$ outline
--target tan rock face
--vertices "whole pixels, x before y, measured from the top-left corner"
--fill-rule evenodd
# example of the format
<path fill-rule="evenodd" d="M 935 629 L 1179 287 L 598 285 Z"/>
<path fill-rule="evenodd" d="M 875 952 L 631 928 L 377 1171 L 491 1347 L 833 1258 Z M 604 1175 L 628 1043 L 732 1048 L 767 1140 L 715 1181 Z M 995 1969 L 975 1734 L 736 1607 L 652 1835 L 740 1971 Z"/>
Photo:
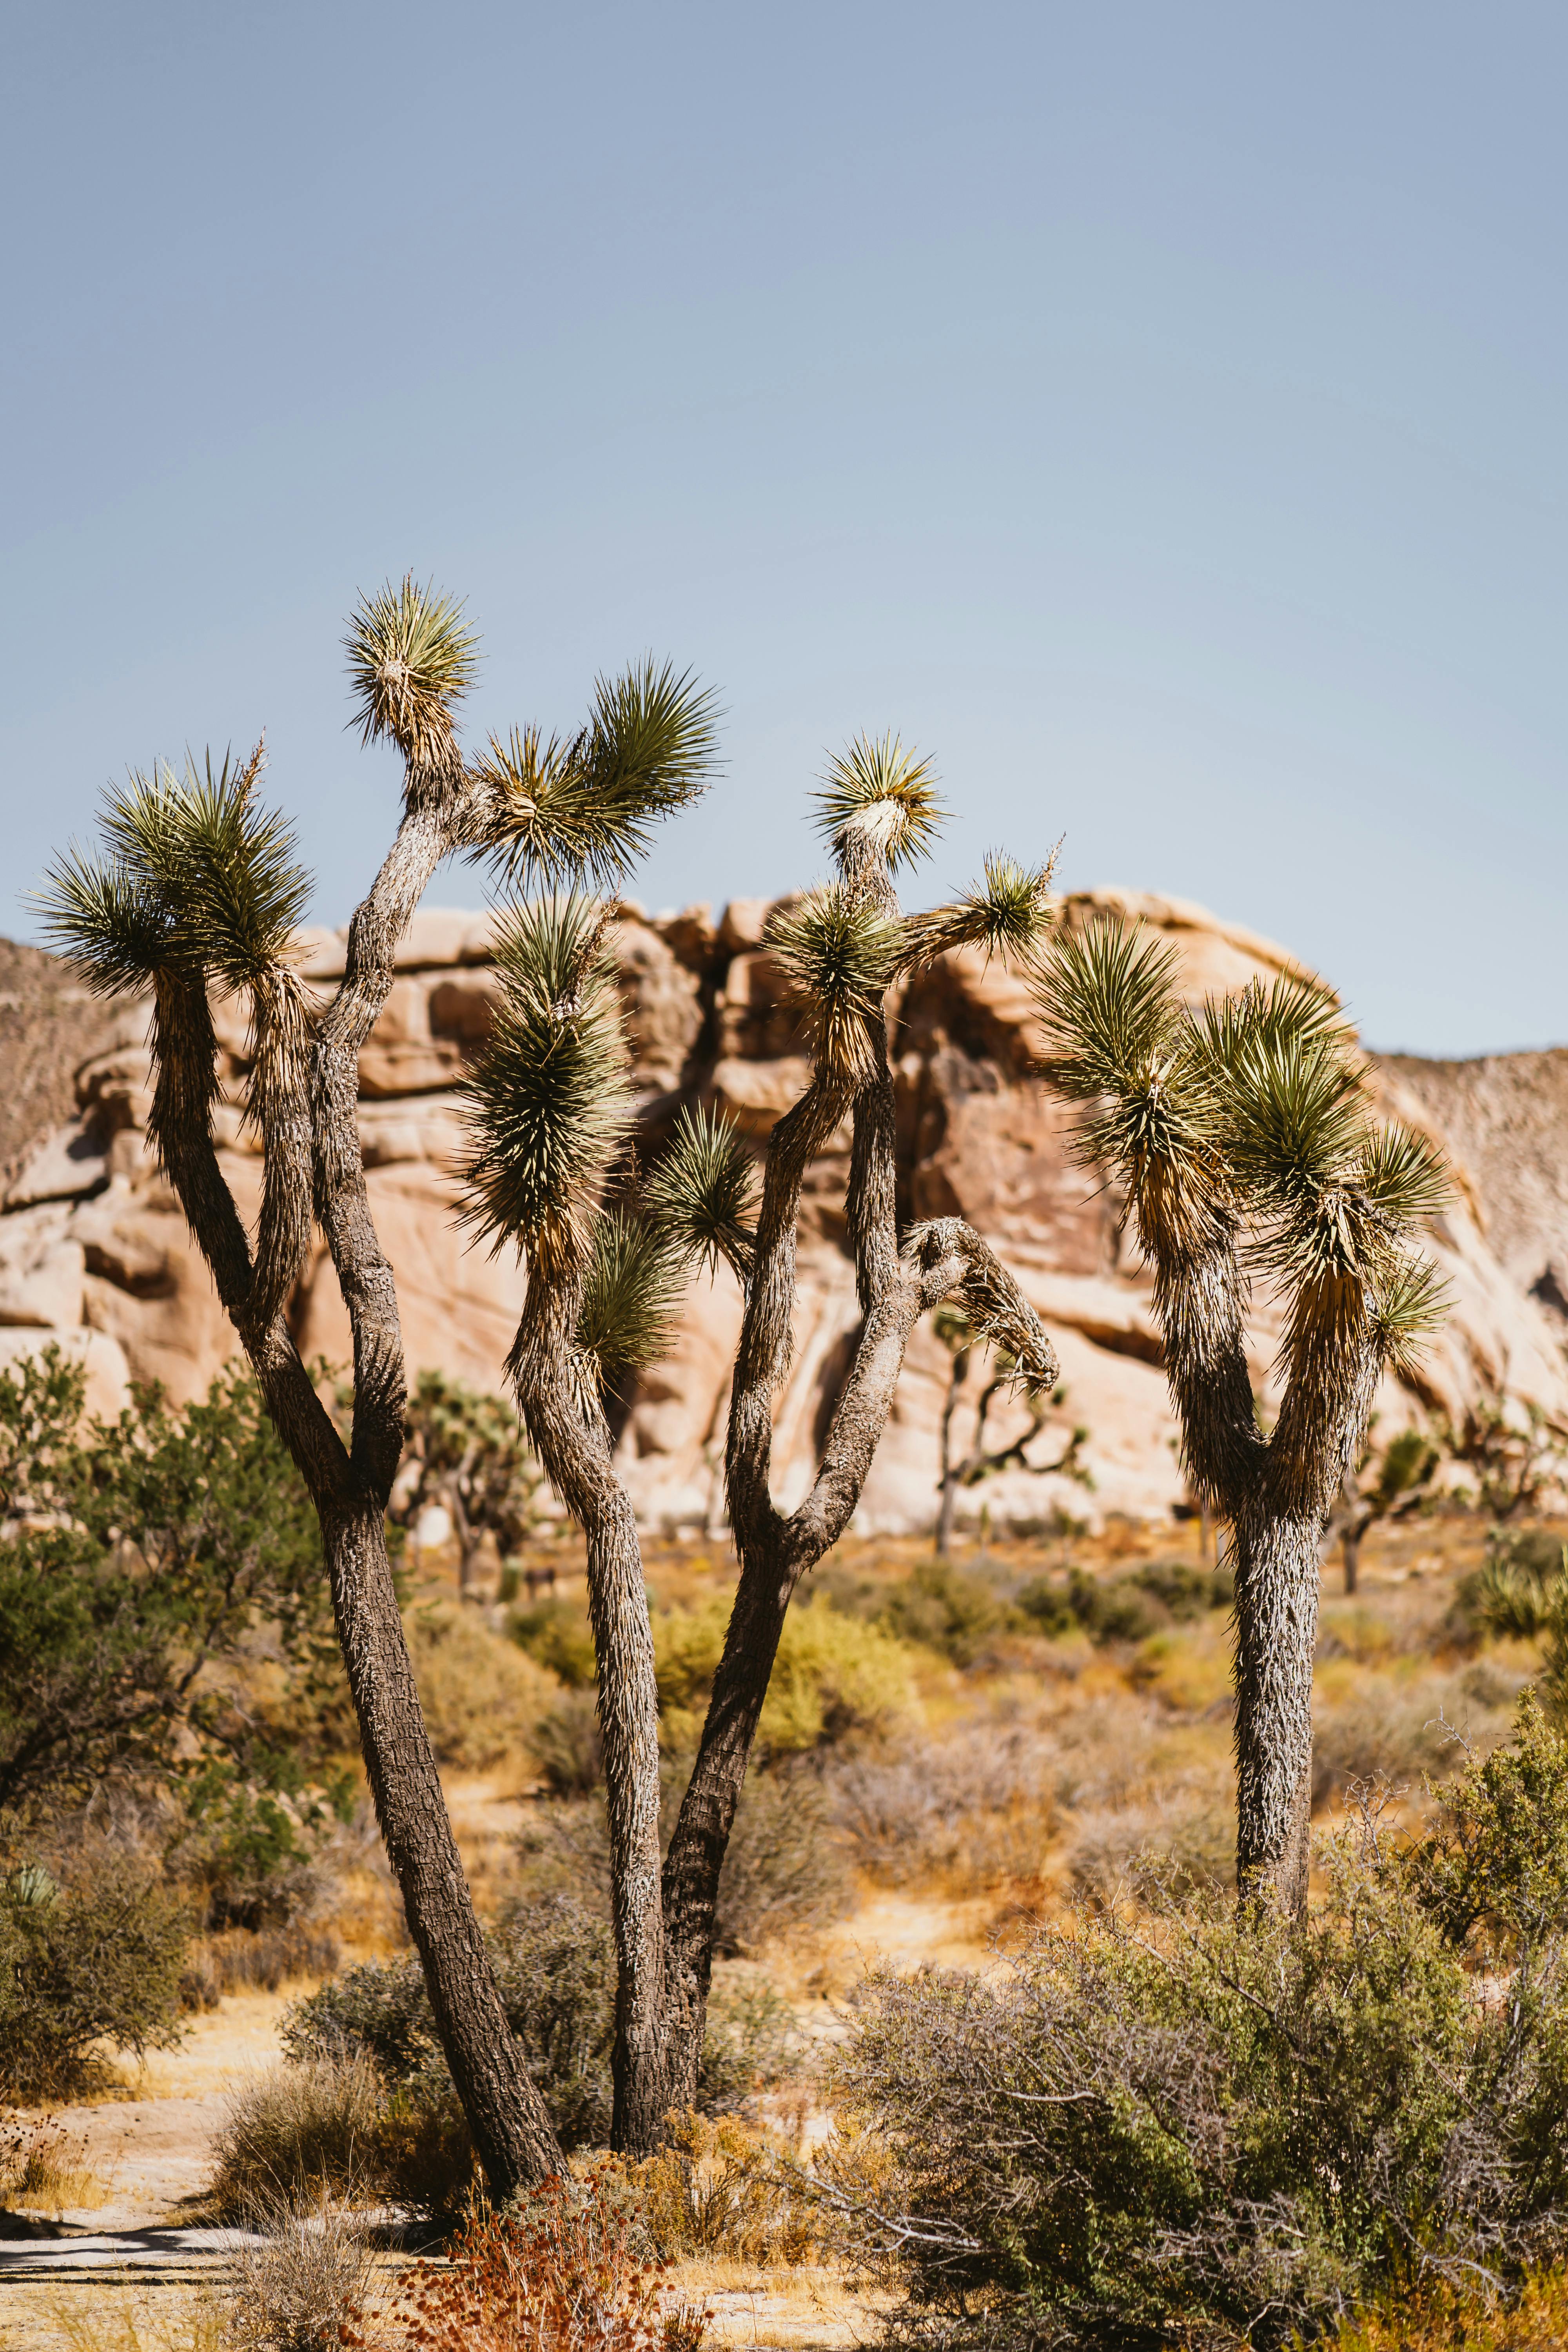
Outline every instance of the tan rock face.
<path fill-rule="evenodd" d="M 1063 1362 L 1062 1400 L 1029 1449 L 1029 1464 L 976 1489 L 997 1525 L 1117 1513 L 1163 1518 L 1184 1494 L 1147 1277 L 1129 1257 L 1117 1201 L 1072 1153 L 1072 1116 L 1033 1075 L 1040 1043 L 1027 991 L 1016 974 L 969 952 L 944 958 L 909 984 L 893 1026 L 902 1216 L 963 1213 L 995 1243 L 1047 1321 Z M 178 1399 L 199 1393 L 234 1350 L 234 1338 L 173 1197 L 143 1144 L 150 1088 L 143 1007 L 94 1029 L 75 1073 L 78 1118 L 24 1139 L 0 1226 L 0 1364 L 58 1338 L 84 1360 L 103 1410 L 133 1378 L 161 1378 Z M 1460 1188 L 1431 1243 L 1455 1296 L 1451 1321 L 1412 1391 L 1386 1381 L 1378 1404 L 1384 1431 L 1433 1408 L 1455 1413 L 1484 1386 L 1535 1400 L 1568 1428 L 1563 1334 L 1568 1310 L 1568 1055 L 1499 1056 L 1460 1066 L 1392 1058 L 1377 1071 L 1386 1107 L 1437 1133 L 1459 1163 Z M 462 1072 L 489 1030 L 496 986 L 489 916 L 422 910 L 400 955 L 398 977 L 362 1061 L 361 1134 L 373 1214 L 395 1272 L 410 1371 L 437 1364 L 481 1388 L 499 1389 L 522 1297 L 517 1264 L 472 1247 L 457 1218 Z M 610 929 L 650 1150 L 680 1100 L 708 1100 L 731 1112 L 757 1151 L 807 1082 L 800 1025 L 762 940 L 770 903 L 744 901 L 658 919 L 626 902 Z M 624 1423 L 618 1464 L 645 1521 L 719 1529 L 725 1413 L 742 1302 L 724 1273 L 690 1289 L 672 1353 L 644 1380 Z M 786 1507 L 805 1491 L 844 1373 L 858 1315 L 842 1213 L 849 1137 L 846 1125 L 812 1172 L 804 1201 L 794 1354 L 775 1420 L 774 1490 Z M 859 1517 L 864 1528 L 921 1529 L 934 1518 L 938 1423 L 950 1370 L 947 1351 L 927 1326 L 918 1329 Z M 1067 900 L 1064 919 L 1081 926 L 1101 912 L 1144 923 L 1172 943 L 1194 996 L 1300 969 L 1284 950 L 1179 900 L 1106 889 Z M 318 1250 L 290 1310 L 302 1352 L 346 1363 L 349 1330 L 329 1256 Z M 215 1120 L 222 1163 L 247 1217 L 258 1209 L 261 1166 L 231 1104 Z M 302 969 L 327 990 L 344 967 L 344 935 L 323 932 L 302 942 Z M 1268 1398 L 1279 1330 L 1260 1299 L 1248 1339 L 1255 1380 Z M 1088 1427 L 1092 1493 L 1050 1471 L 1077 1424 Z M 219 1020 L 223 1075 L 242 1070 L 247 1038 L 239 1016 Z M 998 1404 L 989 1428 L 1003 1445 L 1028 1428 L 1022 1408 Z M 980 1381 L 970 1381 L 956 1432 L 967 1448 Z"/>

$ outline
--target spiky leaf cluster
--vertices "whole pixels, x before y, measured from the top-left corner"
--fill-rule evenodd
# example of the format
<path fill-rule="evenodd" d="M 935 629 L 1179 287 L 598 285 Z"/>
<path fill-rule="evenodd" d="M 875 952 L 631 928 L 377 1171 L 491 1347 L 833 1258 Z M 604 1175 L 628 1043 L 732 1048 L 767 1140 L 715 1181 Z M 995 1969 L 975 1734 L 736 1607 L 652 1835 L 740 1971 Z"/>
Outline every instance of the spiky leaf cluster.
<path fill-rule="evenodd" d="M 1051 919 L 1050 888 L 1055 865 L 1054 854 L 1039 867 L 1026 868 L 1002 853 L 986 853 L 983 880 L 957 902 L 913 919 L 910 929 L 914 958 L 924 962 L 950 950 L 971 947 L 983 949 L 986 956 L 1023 957 L 1035 947 Z"/>
<path fill-rule="evenodd" d="M 591 720 L 575 737 L 542 740 L 538 730 L 513 730 L 504 741 L 493 736 L 475 774 L 489 793 L 483 839 L 507 885 L 533 879 L 584 881 L 604 891 L 616 887 L 649 848 L 653 822 L 689 803 L 706 792 L 717 761 L 716 700 L 690 675 L 648 658 L 616 678 L 597 680 Z"/>
<path fill-rule="evenodd" d="M 387 737 L 395 744 L 411 769 L 440 769 L 455 757 L 455 713 L 477 676 L 478 635 L 464 626 L 462 603 L 437 593 L 431 583 L 421 588 L 408 573 L 398 587 L 389 582 L 374 594 L 363 597 L 352 616 L 344 646 L 355 699 L 353 724 L 358 724 L 363 743 Z"/>
<path fill-rule="evenodd" d="M 175 972 L 193 983 L 214 978 L 229 989 L 255 988 L 279 966 L 309 902 L 310 877 L 296 859 L 294 837 L 283 817 L 258 804 L 254 789 L 263 763 L 260 746 L 243 765 L 228 753 L 216 770 L 209 751 L 200 769 L 189 759 L 183 776 L 163 764 L 105 794 L 101 822 L 103 852 L 97 856 L 74 847 L 49 870 L 40 899 L 47 932 L 57 950 L 68 957 L 100 994 L 112 995 L 142 987 L 159 971 Z"/>
<path fill-rule="evenodd" d="M 576 894 L 511 908 L 498 927 L 495 948 L 499 995 L 490 1035 L 471 1067 L 466 1083 L 468 1150 L 463 1168 L 470 1200 L 466 1215 L 499 1246 L 510 1238 L 525 1244 L 541 1270 L 563 1271 L 582 1264 L 587 1246 L 589 1216 L 608 1163 L 626 1138 L 632 1118 L 624 1037 L 613 967 L 602 945 L 606 909 L 596 900 Z"/>
<path fill-rule="evenodd" d="M 1110 920 L 1098 919 L 1080 932 L 1060 933 L 1037 973 L 1037 998 L 1047 1048 L 1045 1071 L 1058 1092 L 1094 1107 L 1077 1133 L 1077 1150 L 1085 1163 L 1114 1170 L 1128 1193 L 1146 1244 L 1178 1260 L 1199 1255 L 1228 1229 L 1236 1205 L 1214 1131 L 1212 1094 L 1175 987 L 1175 950 Z"/>
<path fill-rule="evenodd" d="M 682 1262 L 665 1234 L 656 1227 L 618 1209 L 598 1218 L 584 1277 L 575 1338 L 585 1374 L 604 1391 L 667 1353 L 677 1328 L 683 1290 Z"/>
<path fill-rule="evenodd" d="M 874 1025 L 882 1023 L 882 1000 L 904 957 L 906 928 L 840 882 L 821 886 L 773 913 L 763 939 L 782 967 L 789 994 L 806 1013 L 812 1047 L 820 1068 L 851 1084 L 868 1076 L 875 1065 Z"/>
<path fill-rule="evenodd" d="M 861 735 L 830 762 L 816 795 L 818 828 L 847 866 L 862 847 L 873 851 L 890 873 L 928 855 L 940 830 L 943 811 L 931 762 L 905 749 L 896 736 L 889 734 L 878 739 Z"/>
<path fill-rule="evenodd" d="M 1354 1041 L 1331 992 L 1306 977 L 1286 977 L 1190 1012 L 1177 994 L 1175 951 L 1102 918 L 1080 934 L 1060 937 L 1039 968 L 1039 1004 L 1048 1045 L 1047 1074 L 1063 1094 L 1095 1105 L 1078 1139 L 1084 1158 L 1110 1169 L 1127 1190 L 1145 1248 L 1172 1267 L 1230 1235 L 1246 1235 L 1250 1263 L 1288 1303 L 1287 1350 L 1338 1339 L 1370 1315 L 1390 1360 L 1404 1360 L 1442 1310 L 1436 1277 L 1408 1248 L 1408 1237 L 1447 1195 L 1442 1163 L 1432 1146 L 1399 1125 L 1374 1125 Z"/>
<path fill-rule="evenodd" d="M 753 1249 L 757 1189 L 754 1164 L 737 1127 L 717 1110 L 683 1108 L 669 1144 L 651 1171 L 643 1189 L 644 1211 L 686 1263 L 702 1267 L 711 1275 L 722 1256 L 744 1281 L 750 1274 Z"/>

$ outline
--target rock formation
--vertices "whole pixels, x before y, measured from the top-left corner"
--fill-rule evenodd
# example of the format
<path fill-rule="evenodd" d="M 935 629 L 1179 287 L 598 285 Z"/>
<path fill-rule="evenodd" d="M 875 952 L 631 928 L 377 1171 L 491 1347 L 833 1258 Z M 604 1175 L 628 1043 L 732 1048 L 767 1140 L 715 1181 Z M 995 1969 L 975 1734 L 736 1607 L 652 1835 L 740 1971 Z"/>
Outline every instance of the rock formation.
<path fill-rule="evenodd" d="M 1093 1489 L 1016 1468 L 966 1495 L 1001 1526 L 1119 1513 L 1163 1519 L 1184 1496 L 1146 1280 L 1126 1254 L 1115 1199 L 1071 1158 L 1068 1115 L 1033 1075 L 1037 1044 L 1026 988 L 1004 969 L 968 953 L 948 956 L 905 988 L 893 1026 L 904 1214 L 963 1213 L 994 1242 L 1046 1318 L 1061 1356 L 1065 1393 L 1030 1452 L 1048 1463 L 1081 1423 Z M 20 979 L 0 1010 L 11 1022 L 10 1180 L 0 1215 L 0 1364 L 55 1339 L 87 1364 L 93 1406 L 112 1409 L 132 1379 L 162 1381 L 178 1399 L 199 1393 L 234 1349 L 207 1274 L 143 1142 L 149 1086 L 144 1010 L 103 1014 L 37 950 L 10 950 Z M 1455 1201 L 1430 1237 L 1455 1298 L 1448 1328 L 1413 1389 L 1387 1383 L 1378 1404 L 1382 1434 L 1431 1409 L 1454 1413 L 1486 1390 L 1533 1402 L 1568 1430 L 1568 1052 L 1448 1064 L 1391 1056 L 1373 1072 L 1386 1107 L 1436 1132 L 1456 1166 Z M 518 1268 L 471 1247 L 454 1221 L 450 1160 L 460 1133 L 459 1079 L 489 1022 L 493 982 L 489 917 L 429 908 L 415 918 L 388 1003 L 361 1062 L 361 1129 L 372 1206 L 397 1277 L 410 1367 L 441 1366 L 476 1385 L 497 1389 L 521 1303 Z M 661 918 L 625 902 L 614 928 L 645 1152 L 657 1149 L 682 1101 L 719 1102 L 760 1148 L 805 1080 L 802 1042 L 762 940 L 767 902 L 733 901 L 716 922 L 704 906 Z M 726 1275 L 693 1286 L 674 1350 L 631 1399 L 619 1447 L 626 1484 L 649 1524 L 718 1528 L 723 1423 L 741 1301 Z M 853 1270 L 842 1246 L 847 1130 L 815 1171 L 805 1203 L 795 1358 L 778 1408 L 777 1475 L 786 1501 L 805 1486 L 857 1318 Z M 937 1431 L 949 1358 L 930 1330 L 919 1330 L 858 1525 L 867 1529 L 922 1529 L 934 1518 Z M 1285 950 L 1184 902 L 1107 889 L 1067 900 L 1069 923 L 1109 909 L 1168 936 L 1194 998 L 1296 968 Z M 292 1307 L 306 1357 L 347 1358 L 347 1322 L 324 1254 L 305 1269 Z M 235 1110 L 218 1118 L 222 1160 L 243 1210 L 255 1213 L 260 1164 Z M 302 971 L 325 983 L 342 971 L 342 935 L 314 931 L 301 941 Z M 1278 1332 L 1261 1303 L 1252 1332 L 1255 1375 L 1266 1409 Z M 244 1069 L 246 1023 L 236 1008 L 218 1022 L 226 1079 Z M 1003 1444 L 1029 1426 L 1021 1408 L 993 1414 Z"/>

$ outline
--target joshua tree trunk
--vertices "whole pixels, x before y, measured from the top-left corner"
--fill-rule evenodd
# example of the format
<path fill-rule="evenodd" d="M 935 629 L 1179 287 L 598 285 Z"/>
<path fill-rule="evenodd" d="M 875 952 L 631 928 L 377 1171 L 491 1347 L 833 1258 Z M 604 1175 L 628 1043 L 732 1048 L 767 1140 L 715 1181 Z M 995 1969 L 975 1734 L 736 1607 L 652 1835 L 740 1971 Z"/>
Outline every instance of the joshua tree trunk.
<path fill-rule="evenodd" d="M 1237 1778 L 1237 1879 L 1242 1889 L 1253 1895 L 1269 1887 L 1285 1908 L 1298 1915 L 1305 1910 L 1308 1885 L 1312 1773 L 1311 1682 L 1320 1584 L 1321 1520 L 1270 1519 L 1249 1512 L 1237 1523 L 1234 1546 L 1237 1619 L 1235 1744 Z"/>
<path fill-rule="evenodd" d="M 323 1510 L 322 1522 L 336 1621 L 377 1816 L 424 1970 L 440 2041 L 493 2196 L 499 2201 L 562 2168 L 561 2151 L 505 2018 L 462 1868 L 417 1696 L 385 1549 L 384 1509 L 367 1496 L 356 1507 Z"/>
<path fill-rule="evenodd" d="M 660 1896 L 660 1770 L 655 1660 L 638 1535 L 630 1502 L 613 1468 L 610 1433 L 604 1412 L 574 1392 L 572 1373 L 581 1275 L 556 1285 L 533 1274 L 510 1365 L 530 1435 L 554 1486 L 585 1532 L 588 1595 L 597 1667 L 597 1705 L 605 1757 L 617 1979 L 612 2145 L 640 2156 L 654 2148 L 669 2105 L 665 1941 Z"/>

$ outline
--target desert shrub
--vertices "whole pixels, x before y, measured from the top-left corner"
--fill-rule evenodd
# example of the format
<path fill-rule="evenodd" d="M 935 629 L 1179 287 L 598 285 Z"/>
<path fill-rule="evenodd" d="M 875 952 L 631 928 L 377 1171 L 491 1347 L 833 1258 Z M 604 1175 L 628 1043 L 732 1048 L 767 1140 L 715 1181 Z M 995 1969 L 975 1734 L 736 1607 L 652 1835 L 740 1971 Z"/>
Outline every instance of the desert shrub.
<path fill-rule="evenodd" d="M 532 1659 L 570 1688 L 583 1689 L 592 1685 L 596 1676 L 596 1660 L 591 1629 L 585 1612 L 554 1598 L 513 1612 L 508 1622 L 512 1640 Z"/>
<path fill-rule="evenodd" d="M 179 1783 L 172 1819 L 165 1824 L 161 1857 L 164 1873 L 187 1889 L 197 1931 L 280 1929 L 321 1901 L 328 1880 L 316 1857 L 333 1826 L 333 1814 L 318 1791 L 293 1797 L 243 1778 L 226 1759 L 213 1757 L 201 1763 Z"/>
<path fill-rule="evenodd" d="M 24 2105 L 93 2087 L 109 2077 L 108 2052 L 129 2053 L 139 2060 L 151 2049 L 174 2047 L 182 2036 L 180 1990 L 190 1927 L 185 1904 L 135 1861 L 109 1856 L 72 1884 L 59 1885 L 36 1864 L 23 1864 L 0 1885 L 0 2095 Z"/>
<path fill-rule="evenodd" d="M 541 1715 L 531 1736 L 533 1753 L 543 1780 L 555 1795 L 567 1798 L 590 1795 L 601 1786 L 604 1775 L 603 1744 L 595 1690 L 592 1686 L 567 1685 Z"/>
<path fill-rule="evenodd" d="M 758 1742 L 768 1755 L 779 1757 L 809 1752 L 855 1733 L 885 1731 L 909 1712 L 913 1698 L 908 1661 L 899 1642 L 877 1625 L 848 1616 L 820 1601 L 787 1615 L 758 1729 Z M 691 1743 L 721 1656 L 731 1614 L 729 1601 L 717 1599 L 692 1611 L 668 1611 L 654 1620 L 656 1663 L 661 1714 L 667 1736 L 675 1748 Z"/>
<path fill-rule="evenodd" d="M 610 2171 L 579 2182 L 553 2179 L 513 2211 L 474 2217 L 456 2240 L 447 2266 L 415 2265 L 399 2281 L 392 2315 L 394 2326 L 431 2352 L 699 2352 L 709 2315 L 688 2307 L 662 2308 L 659 2263 L 646 2257 L 644 2231 L 621 2179 Z M 350 2328 L 342 2341 L 367 2347 L 378 2339 Z"/>
<path fill-rule="evenodd" d="M 1077 1825 L 1069 1852 L 1069 1874 L 1074 1888 L 1089 1905 L 1111 1907 L 1131 1892 L 1152 1889 L 1180 1895 L 1207 1889 L 1235 1887 L 1235 1820 L 1227 1811 L 1201 1806 L 1186 1810 L 1166 1805 L 1093 1811 Z"/>
<path fill-rule="evenodd" d="M 989 1719 L 951 1726 L 939 1742 L 894 1743 L 835 1758 L 824 1776 L 825 1794 L 835 1827 L 858 1866 L 892 1884 L 910 1884 L 939 1877 L 970 1887 L 1012 1876 L 1033 1876 L 1043 1856 L 1056 1809 L 1051 1785 L 1056 1761 L 1054 1748 L 1027 1722 Z"/>
<path fill-rule="evenodd" d="M 1063 1578 L 1036 1579 L 1019 1592 L 1016 1606 L 1038 1631 L 1054 1639 L 1083 1632 L 1098 1643 L 1142 1641 L 1168 1623 L 1193 1622 L 1214 1609 L 1231 1606 L 1235 1581 L 1227 1567 L 1205 1570 L 1188 1560 L 1150 1562 L 1118 1578 L 1103 1581 L 1075 1567 Z"/>
<path fill-rule="evenodd" d="M 528 1652 L 495 1632 L 472 1611 L 447 1604 L 423 1603 L 406 1611 L 405 1621 L 423 1711 L 438 1762 L 462 1770 L 483 1771 L 509 1759 L 534 1754 L 536 1726 L 560 1695 L 552 1678 Z"/>
<path fill-rule="evenodd" d="M 223 2303 L 224 2343 L 237 2352 L 321 2352 L 344 2341 L 345 2334 L 363 2315 L 373 2277 L 373 2255 L 363 2221 L 336 2207 L 322 2194 L 310 2208 L 292 2200 L 248 2213 L 249 2234 L 236 2238 L 228 2251 L 228 2275 Z"/>
<path fill-rule="evenodd" d="M 558 1897 L 541 1908 L 521 1909 L 490 1931 L 488 1938 L 507 2018 L 563 2146 L 603 2144 L 607 2137 L 612 2099 L 609 2061 L 614 2034 L 615 1972 L 613 1944 L 607 1922 L 569 1897 Z M 364 2057 L 388 2086 L 427 2085 L 446 2073 L 417 1958 L 399 1961 L 362 1965 L 292 2006 L 281 2038 L 293 2059 Z"/>
<path fill-rule="evenodd" d="M 721 2256 L 758 2266 L 789 2266 L 817 2260 L 824 2232 L 823 2208 L 802 2189 L 792 2147 L 779 2133 L 749 2127 L 731 2116 L 712 2119 L 689 2111 L 672 2121 L 666 2144 L 656 2155 L 629 2168 L 645 2223 L 659 2252 L 666 2257 Z"/>
<path fill-rule="evenodd" d="M 271 1732 L 254 1706 L 236 1706 L 225 1684 L 262 1636 L 283 1667 L 282 1720 L 317 1676 L 338 1669 L 314 1511 L 247 1374 L 222 1374 L 205 1400 L 174 1410 L 156 1388 L 140 1388 L 117 1421 L 81 1427 L 85 1375 L 53 1349 L 0 1376 L 0 1806 L 49 1809 L 93 1791 L 117 1771 L 167 1776 L 195 1751 L 225 1755 L 255 1779 Z"/>
<path fill-rule="evenodd" d="M 1456 1630 L 1486 1636 L 1535 1640 L 1547 1632 L 1565 1588 L 1564 1545 L 1560 1534 L 1544 1529 L 1497 1529 L 1492 1531 L 1482 1565 L 1461 1580 L 1455 1600 Z"/>
<path fill-rule="evenodd" d="M 841 2179 L 829 2192 L 851 2246 L 897 2263 L 914 2336 L 1001 2346 L 1043 2341 L 1094 2345 L 1221 2335 L 1277 2345 L 1414 2278 L 1508 2281 L 1568 2245 L 1568 1969 L 1559 1929 L 1568 1907 L 1568 1749 L 1527 1702 L 1516 1747 L 1469 1768 L 1427 1835 L 1401 1844 L 1371 1816 L 1324 1853 L 1325 1894 L 1305 1922 L 1213 1900 L 1170 1906 L 1150 1924 L 1114 1912 L 1042 1929 L 1003 1979 L 882 1973 L 872 1980 L 859 2026 L 833 2063 L 836 2096 L 890 2151 L 897 2186 L 869 2197 Z M 1487 1963 L 1502 1938 L 1513 1968 L 1506 1980 Z"/>
<path fill-rule="evenodd" d="M 1385 1676 L 1367 1675 L 1341 1700 L 1320 1706 L 1313 1729 L 1312 1796 L 1315 1806 L 1341 1798 L 1358 1782 L 1418 1787 L 1422 1779 L 1457 1762 L 1460 1757 L 1447 1707 L 1454 1706 L 1463 1721 L 1473 1710 L 1463 1707 L 1462 1694 L 1426 1683 L 1409 1692 Z"/>
<path fill-rule="evenodd" d="M 963 1669 L 977 1664 L 996 1637 L 1022 1628 L 1024 1621 L 987 1579 L 945 1560 L 931 1560 L 920 1564 L 884 1602 L 877 1622 L 897 1639 L 928 1647 Z"/>
<path fill-rule="evenodd" d="M 212 2145 L 213 2170 L 209 2193 L 216 2210 L 235 2218 L 278 2212 L 313 2197 L 347 2191 L 374 2174 L 383 2106 L 382 2088 L 374 2068 L 363 2056 L 276 2066 L 235 2090 Z"/>
<path fill-rule="evenodd" d="M 747 1775 L 720 1879 L 714 1950 L 721 1958 L 754 1953 L 766 1944 L 843 1916 L 853 1905 L 853 1883 L 820 1781 L 811 1770 L 770 1771 L 754 1769 Z"/>

